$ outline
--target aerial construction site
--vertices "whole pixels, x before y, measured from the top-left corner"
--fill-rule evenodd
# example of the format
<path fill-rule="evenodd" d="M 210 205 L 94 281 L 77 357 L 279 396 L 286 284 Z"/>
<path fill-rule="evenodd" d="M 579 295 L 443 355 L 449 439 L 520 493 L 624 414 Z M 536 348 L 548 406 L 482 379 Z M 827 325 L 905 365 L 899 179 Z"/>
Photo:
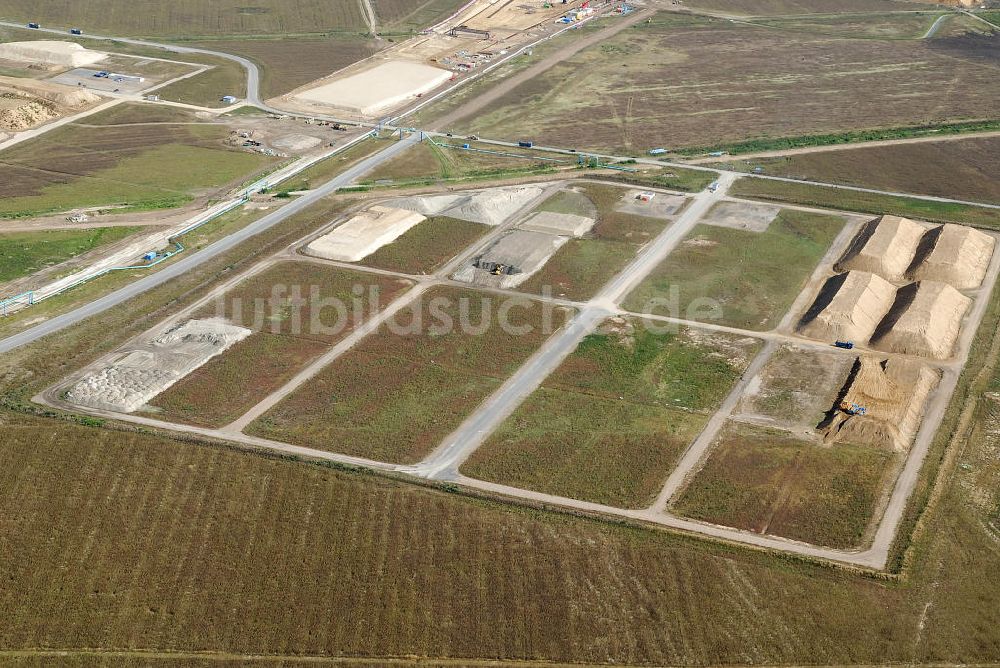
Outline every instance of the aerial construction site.
<path fill-rule="evenodd" d="M 0 0 L 0 211 L 0 606 L 13 622 L 0 630 L 0 657 L 28 661 L 589 665 L 986 665 L 996 658 L 1000 503 L 1000 203 L 996 9 L 892 0 L 490 0 L 210 3 L 199 0 L 127 8 L 117 0 L 67 5 Z"/>

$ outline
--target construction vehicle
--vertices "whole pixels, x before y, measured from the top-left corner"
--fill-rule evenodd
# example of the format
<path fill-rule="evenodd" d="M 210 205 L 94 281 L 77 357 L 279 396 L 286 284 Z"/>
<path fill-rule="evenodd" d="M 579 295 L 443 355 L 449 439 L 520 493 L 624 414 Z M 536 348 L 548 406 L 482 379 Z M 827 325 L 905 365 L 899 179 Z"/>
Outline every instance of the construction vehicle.
<path fill-rule="evenodd" d="M 840 405 L 841 410 L 850 415 L 865 416 L 867 411 L 866 407 L 862 406 L 855 402 L 842 401 Z"/>
<path fill-rule="evenodd" d="M 850 341 L 843 341 L 839 340 L 834 342 L 835 347 L 848 350 L 853 349 L 854 343 Z"/>
<path fill-rule="evenodd" d="M 485 261 L 480 257 L 473 262 L 473 266 L 483 270 L 494 276 L 514 275 L 521 272 L 516 267 L 502 263 Z"/>
<path fill-rule="evenodd" d="M 332 125 L 332 129 L 338 131 L 347 131 L 348 127 L 340 123 L 336 123 Z"/>

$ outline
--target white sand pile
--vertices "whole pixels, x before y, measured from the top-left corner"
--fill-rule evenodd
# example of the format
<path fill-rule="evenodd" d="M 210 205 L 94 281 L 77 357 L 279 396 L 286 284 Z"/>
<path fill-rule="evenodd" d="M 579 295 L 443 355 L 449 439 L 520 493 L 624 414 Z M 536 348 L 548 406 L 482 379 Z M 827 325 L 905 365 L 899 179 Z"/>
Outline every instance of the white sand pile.
<path fill-rule="evenodd" d="M 907 275 L 912 280 L 933 280 L 947 283 L 960 290 L 968 290 L 978 288 L 985 277 L 994 251 L 995 241 L 994 237 L 967 226 L 945 224 L 926 232 Z"/>
<path fill-rule="evenodd" d="M 301 100 L 344 109 L 366 115 L 373 115 L 397 106 L 424 93 L 428 92 L 445 83 L 453 77 L 452 72 L 418 62 L 398 60 L 390 60 L 352 75 L 337 79 L 321 86 L 304 91 L 294 96 Z"/>
<path fill-rule="evenodd" d="M 843 340 L 857 342 L 867 341 L 892 306 L 896 291 L 893 285 L 875 274 L 861 271 L 851 271 L 834 276 L 827 280 L 813 304 L 802 318 L 797 330 L 801 335 L 824 341 Z"/>
<path fill-rule="evenodd" d="M 590 231 L 595 222 L 593 218 L 571 214 L 544 211 L 532 214 L 528 219 L 518 226 L 523 229 L 559 235 L 566 235 L 578 237 L 583 235 Z"/>
<path fill-rule="evenodd" d="M 550 234 L 525 230 L 514 230 L 502 236 L 480 256 L 456 272 L 452 277 L 456 280 L 495 287 L 510 288 L 518 286 L 539 270 L 569 238 Z M 494 276 L 490 269 L 497 265 L 502 265 L 510 270 Z"/>
<path fill-rule="evenodd" d="M 301 134 L 285 135 L 271 142 L 270 142 L 273 147 L 289 151 L 300 151 L 307 150 L 316 146 L 321 143 L 321 139 L 313 136 Z"/>
<path fill-rule="evenodd" d="M 102 52 L 89 50 L 79 44 L 71 42 L 50 40 L 11 42 L 0 44 L 0 59 L 26 63 L 52 65 L 70 67 L 81 67 L 93 64 L 105 59 L 108 55 Z"/>
<path fill-rule="evenodd" d="M 393 241 L 426 218 L 422 215 L 408 210 L 381 206 L 374 206 L 369 209 L 356 215 L 330 232 L 309 243 L 305 249 L 308 254 L 326 259 L 349 262 L 356 262 L 371 254 L 381 247 Z"/>
<path fill-rule="evenodd" d="M 836 271 L 859 270 L 877 274 L 890 281 L 903 281 L 925 231 L 924 227 L 908 219 L 895 216 L 885 215 L 864 225 L 852 241 L 844 255 L 835 266 Z"/>
<path fill-rule="evenodd" d="M 720 202 L 714 206 L 700 222 L 709 225 L 743 230 L 753 232 L 764 232 L 780 212 L 780 207 L 761 204 L 754 204 L 739 202 Z"/>
<path fill-rule="evenodd" d="M 67 394 L 69 401 L 82 406 L 128 413 L 137 410 L 184 377 L 250 334 L 251 330 L 216 320 L 191 320 L 168 331 L 141 348 L 130 351 L 112 364 L 83 378 L 71 387 Z"/>
<path fill-rule="evenodd" d="M 888 352 L 927 356 L 939 359 L 945 359 L 951 356 L 954 345 L 959 335 L 963 318 L 972 301 L 949 285 L 932 281 L 922 281 L 907 285 L 897 291 L 896 300 L 889 312 L 877 328 L 871 340 L 871 347 Z"/>
<path fill-rule="evenodd" d="M 424 197 L 418 196 L 390 201 L 391 206 L 410 210 L 429 216 L 441 215 L 493 226 L 503 223 L 534 199 L 542 194 L 543 189 L 536 186 L 515 186 L 464 193 Z"/>
<path fill-rule="evenodd" d="M 927 366 L 905 360 L 883 360 L 866 354 L 856 361 L 839 402 L 828 419 L 820 427 L 825 433 L 825 440 L 888 448 L 903 452 L 908 449 L 921 422 L 927 397 L 940 380 L 938 374 Z M 865 415 L 849 414 L 855 405 L 865 408 Z"/>

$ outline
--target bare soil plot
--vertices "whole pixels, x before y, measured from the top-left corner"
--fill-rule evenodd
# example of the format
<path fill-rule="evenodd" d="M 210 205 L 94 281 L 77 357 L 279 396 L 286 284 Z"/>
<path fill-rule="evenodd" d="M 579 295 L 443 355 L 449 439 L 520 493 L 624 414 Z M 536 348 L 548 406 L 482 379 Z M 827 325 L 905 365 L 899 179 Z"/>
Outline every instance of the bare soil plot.
<path fill-rule="evenodd" d="M 698 224 L 689 235 L 624 301 L 625 307 L 632 311 L 709 321 L 755 330 L 764 330 L 774 327 L 805 285 L 817 264 L 844 225 L 844 220 L 838 217 L 784 209 L 763 233 Z"/>
<path fill-rule="evenodd" d="M 363 260 L 362 265 L 410 274 L 429 274 L 439 268 L 446 262 L 487 233 L 490 228 L 484 225 L 447 217 L 430 217 L 401 236 L 392 243 L 384 246 Z"/>
<path fill-rule="evenodd" d="M 781 432 L 745 425 L 729 424 L 704 467 L 691 481 L 673 507 L 676 513 L 699 520 L 839 548 L 857 547 L 863 539 L 880 495 L 887 484 L 896 456 L 889 451 L 871 447 L 842 444 L 823 447 Z"/>
<path fill-rule="evenodd" d="M 749 384 L 734 412 L 734 419 L 785 430 L 804 437 L 815 437 L 816 427 L 824 421 L 827 413 L 836 402 L 840 389 L 850 372 L 854 358 L 846 355 L 785 343 L 775 352 L 756 378 Z"/>
<path fill-rule="evenodd" d="M 613 320 L 606 323 L 601 333 L 589 335 L 550 377 L 470 458 L 461 470 L 466 475 L 509 485 L 616 506 L 641 507 L 651 503 L 679 455 L 696 436 L 739 377 L 761 343 L 754 339 L 684 329 L 677 332 L 655 332 L 644 329 L 638 321 Z"/>
<path fill-rule="evenodd" d="M 945 11 L 929 7 L 927 12 L 918 12 L 883 14 L 873 13 L 856 14 L 838 13 L 762 18 L 753 19 L 754 23 L 771 27 L 781 31 L 796 32 L 852 38 L 865 38 L 891 40 L 921 39 L 938 17 L 944 15 Z"/>
<path fill-rule="evenodd" d="M 1000 172 L 1000 137 L 970 137 L 934 142 L 925 142 L 822 152 L 752 160 L 753 165 L 762 166 L 767 174 L 885 190 L 938 196 L 1000 204 L 1000 182 L 993 176 Z"/>
<path fill-rule="evenodd" d="M 300 445 L 391 462 L 413 463 L 425 456 L 538 348 L 550 333 L 543 331 L 546 317 L 559 327 L 565 312 L 536 303 L 520 306 L 510 312 L 511 325 L 529 325 L 530 333 L 506 333 L 497 316 L 501 302 L 475 291 L 439 288 L 423 296 L 386 326 L 361 341 L 248 427 L 246 433 Z"/>
<path fill-rule="evenodd" d="M 824 133 L 927 122 L 979 118 L 990 105 L 993 68 L 962 66 L 955 59 L 923 41 L 856 39 L 783 31 L 721 20 L 685 19 L 689 25 L 674 25 L 674 17 L 663 13 L 651 24 L 644 23 L 589 48 L 515 88 L 487 113 L 462 122 L 460 129 L 498 137 L 528 136 L 548 145 L 592 147 L 636 154 L 661 145 L 672 148 L 709 145 L 752 138 Z M 579 132 L 579 118 L 589 118 L 586 134 Z"/>
<path fill-rule="evenodd" d="M 400 295 L 410 284 L 396 279 L 302 262 L 285 262 L 248 279 L 228 292 L 220 301 L 199 311 L 200 316 L 221 316 L 253 330 L 253 334 L 184 378 L 150 402 L 147 414 L 162 420 L 219 428 L 230 423 L 280 387 L 312 360 L 345 336 L 375 309 L 383 307 Z M 345 311 L 340 311 L 333 304 L 334 299 L 347 306 Z M 312 300 L 313 293 L 327 304 Z"/>
<path fill-rule="evenodd" d="M 578 189 L 596 208 L 597 223 L 583 237 L 571 239 L 557 251 L 540 271 L 520 286 L 523 291 L 539 293 L 546 292 L 571 299 L 582 300 L 592 297 L 635 256 L 640 249 L 659 234 L 669 224 L 668 220 L 634 215 L 615 210 L 630 191 L 622 188 L 588 183 Z"/>
<path fill-rule="evenodd" d="M 82 207 L 121 204 L 133 209 L 166 208 L 183 204 L 198 196 L 244 179 L 274 163 L 275 159 L 227 148 L 222 141 L 228 135 L 225 126 L 197 125 L 143 125 L 138 124 L 98 128 L 72 125 L 59 128 L 3 152 L 0 158 L 0 217 L 33 215 Z"/>

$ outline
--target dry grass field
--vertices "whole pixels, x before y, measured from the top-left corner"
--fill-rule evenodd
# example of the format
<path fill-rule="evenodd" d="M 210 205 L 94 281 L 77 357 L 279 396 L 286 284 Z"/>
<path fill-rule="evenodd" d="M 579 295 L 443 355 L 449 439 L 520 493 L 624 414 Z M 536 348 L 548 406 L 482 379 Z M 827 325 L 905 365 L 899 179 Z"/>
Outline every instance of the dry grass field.
<path fill-rule="evenodd" d="M 712 335 L 687 329 L 676 332 L 656 332 L 645 330 L 639 322 L 609 321 L 602 332 L 588 336 L 551 376 L 464 464 L 461 472 L 473 477 L 559 495 L 623 507 L 643 507 L 652 502 L 677 458 L 704 427 L 712 411 L 721 403 L 760 345 L 758 340 L 726 335 Z"/>
<path fill-rule="evenodd" d="M 0 153 L 0 217 L 13 217 L 39 214 L 86 206 L 124 205 L 133 209 L 167 208 L 184 204 L 197 196 L 243 180 L 276 163 L 275 159 L 228 148 L 222 143 L 228 133 L 225 126 L 201 125 L 145 125 L 140 122 L 130 125 L 96 128 L 81 124 L 69 124 Z"/>
<path fill-rule="evenodd" d="M 409 287 L 409 283 L 381 276 L 327 267 L 307 262 L 287 262 L 275 266 L 241 283 L 215 303 L 203 309 L 193 317 L 221 317 L 254 330 L 253 334 L 196 370 L 153 400 L 147 414 L 158 419 L 210 427 L 220 427 L 230 423 L 280 387 L 312 360 L 356 327 L 354 304 L 360 305 L 362 318 L 374 309 L 386 306 Z M 344 321 L 332 306 L 324 308 L 312 299 L 313 289 L 320 300 L 336 299 L 349 307 Z M 355 285 L 364 287 L 361 296 L 354 292 Z M 372 288 L 378 291 L 377 303 L 372 297 Z M 237 394 L 229 393 L 228 388 L 241 388 Z M 296 289 L 301 299 L 291 293 Z"/>
<path fill-rule="evenodd" d="M 261 96 L 266 99 L 284 94 L 309 82 L 327 75 L 371 55 L 384 46 L 362 36 L 338 35 L 333 37 L 311 37 L 289 38 L 279 36 L 257 39 L 230 39 L 222 38 L 198 42 L 191 45 L 208 49 L 241 55 L 254 61 L 261 69 Z"/>
<path fill-rule="evenodd" d="M 833 547 L 848 548 L 858 547 L 872 518 L 876 502 L 887 484 L 895 456 L 892 452 L 871 447 L 839 444 L 827 447 L 794 438 L 787 433 L 731 423 L 721 436 L 703 469 L 695 475 L 674 506 L 676 512 L 696 519 Z"/>
<path fill-rule="evenodd" d="M 826 186 L 751 178 L 741 178 L 730 188 L 730 194 L 734 196 L 828 208 L 845 211 L 854 211 L 876 215 L 891 214 L 934 222 L 968 224 L 994 228 L 1000 227 L 1000 212 L 994 209 L 962 204 L 847 190 Z"/>
<path fill-rule="evenodd" d="M 844 225 L 844 220 L 840 217 L 783 209 L 763 232 L 699 224 L 678 247 L 645 278 L 623 303 L 631 311 L 709 321 L 754 330 L 766 330 L 775 327 L 810 277 L 815 267 Z M 680 308 L 680 313 L 669 311 Z"/>
<path fill-rule="evenodd" d="M 425 456 L 538 348 L 547 337 L 543 329 L 546 308 L 539 304 L 511 311 L 511 325 L 529 325 L 533 330 L 523 335 L 504 332 L 497 319 L 498 300 L 471 290 L 439 288 L 419 298 L 389 325 L 366 337 L 250 425 L 245 432 L 293 444 L 391 462 L 414 463 Z M 563 312 L 553 311 L 553 326 L 560 326 Z"/>
<path fill-rule="evenodd" d="M 937 142 L 923 142 L 890 146 L 878 146 L 741 161 L 736 164 L 746 169 L 762 165 L 766 174 L 901 192 L 945 197 L 991 203 L 1000 203 L 1000 183 L 994 176 L 1000 172 L 1000 137 L 971 137 Z"/>
<path fill-rule="evenodd" d="M 431 217 L 406 232 L 393 242 L 382 247 L 361 262 L 366 266 L 411 274 L 428 274 L 438 269 L 449 260 L 490 231 L 486 225 L 445 217 Z"/>
<path fill-rule="evenodd" d="M 512 138 L 527 136 L 547 145 L 602 149 L 635 154 L 654 147 L 702 146 L 761 137 L 804 135 L 982 117 L 990 107 L 995 68 L 964 58 L 981 50 L 975 35 L 943 47 L 937 41 L 862 39 L 753 26 L 728 21 L 660 12 L 651 24 L 641 24 L 578 54 L 517 87 L 489 112 L 460 124 L 459 131 L 475 131 L 485 136 Z M 579 132 L 582 118 L 587 118 L 586 133 Z"/>

